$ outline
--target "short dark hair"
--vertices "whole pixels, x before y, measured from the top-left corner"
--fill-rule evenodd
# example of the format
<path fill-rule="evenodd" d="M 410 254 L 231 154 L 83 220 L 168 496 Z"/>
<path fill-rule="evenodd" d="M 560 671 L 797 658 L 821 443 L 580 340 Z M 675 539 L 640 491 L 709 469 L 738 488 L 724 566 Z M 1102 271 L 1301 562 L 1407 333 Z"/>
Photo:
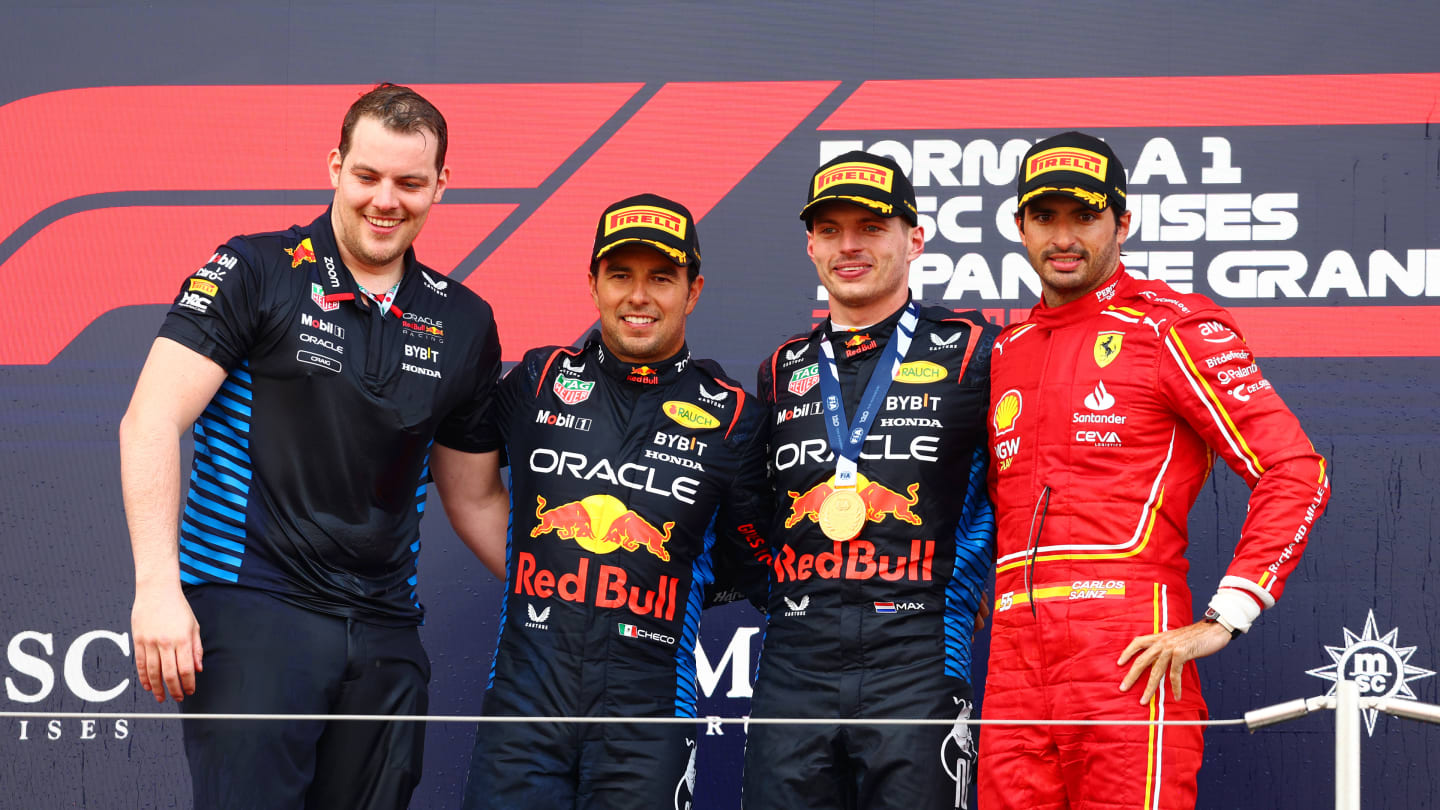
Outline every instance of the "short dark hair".
<path fill-rule="evenodd" d="M 388 129 L 396 132 L 411 133 L 429 131 L 437 140 L 436 166 L 437 174 L 444 168 L 448 141 L 448 131 L 445 119 L 436 107 L 411 88 L 386 82 L 381 84 L 364 94 L 351 105 L 343 121 L 338 151 L 343 161 L 349 150 L 354 127 L 360 119 L 367 116 L 377 118 Z"/>

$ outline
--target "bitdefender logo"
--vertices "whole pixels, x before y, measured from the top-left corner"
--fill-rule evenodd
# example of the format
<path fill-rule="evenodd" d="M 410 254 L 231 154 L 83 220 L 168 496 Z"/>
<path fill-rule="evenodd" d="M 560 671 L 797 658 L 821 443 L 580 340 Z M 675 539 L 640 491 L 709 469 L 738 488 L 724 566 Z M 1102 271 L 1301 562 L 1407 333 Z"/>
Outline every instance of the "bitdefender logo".
<path fill-rule="evenodd" d="M 1361 697 L 1416 700 L 1417 696 L 1410 686 L 1412 682 L 1433 676 L 1435 672 L 1409 663 L 1417 648 L 1398 646 L 1398 627 L 1380 637 L 1372 608 L 1369 613 L 1362 633 L 1357 635 L 1348 628 L 1343 628 L 1345 646 L 1324 646 L 1333 663 L 1326 666 L 1308 670 L 1306 674 L 1336 683 L 1342 678 L 1357 683 Z M 1368 734 L 1372 737 L 1378 710 L 1370 708 L 1363 710 Z M 1332 685 L 1327 695 L 1335 695 L 1337 685 Z"/>

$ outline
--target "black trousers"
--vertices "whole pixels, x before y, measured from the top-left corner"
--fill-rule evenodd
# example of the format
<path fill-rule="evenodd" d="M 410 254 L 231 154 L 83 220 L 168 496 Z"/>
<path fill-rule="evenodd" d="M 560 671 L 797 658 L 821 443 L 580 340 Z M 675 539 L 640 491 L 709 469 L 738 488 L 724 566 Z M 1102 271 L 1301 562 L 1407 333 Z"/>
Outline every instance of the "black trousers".
<path fill-rule="evenodd" d="M 180 704 L 184 713 L 423 714 L 427 712 L 430 665 L 415 627 L 385 627 L 318 613 L 291 605 L 263 592 L 241 587 L 202 586 L 186 592 L 201 629 L 204 669 L 196 675 L 196 692 Z M 339 721 L 185 721 L 184 738 L 197 810 L 216 808 L 344 808 L 405 809 L 421 775 L 425 729 L 422 723 Z"/>

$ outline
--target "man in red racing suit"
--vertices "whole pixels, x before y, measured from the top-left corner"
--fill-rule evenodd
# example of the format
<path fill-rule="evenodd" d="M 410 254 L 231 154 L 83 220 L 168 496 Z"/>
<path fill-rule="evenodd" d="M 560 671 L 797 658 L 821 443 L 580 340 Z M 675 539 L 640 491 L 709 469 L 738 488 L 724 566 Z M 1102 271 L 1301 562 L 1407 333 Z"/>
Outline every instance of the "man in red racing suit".
<path fill-rule="evenodd" d="M 1230 314 L 1207 298 L 1131 277 L 1117 259 L 1130 219 L 1124 211 L 1124 169 L 1105 143 L 1077 132 L 1037 143 L 1022 166 L 1017 223 L 1042 285 L 1042 299 L 1025 322 L 1010 326 L 997 341 L 992 359 L 989 486 L 998 517 L 996 598 L 985 700 L 987 719 L 1197 720 L 1207 718 L 1193 659 L 1214 653 L 1243 631 L 1280 595 L 1329 496 L 1326 465 L 1258 366 Z M 1200 726 L 989 726 L 981 737 L 979 775 L 981 808 L 1193 807 L 1203 744 Z M 1203 620 L 1194 623 L 1186 577 L 1187 515 L 1218 454 L 1253 490 L 1237 549 Z"/>

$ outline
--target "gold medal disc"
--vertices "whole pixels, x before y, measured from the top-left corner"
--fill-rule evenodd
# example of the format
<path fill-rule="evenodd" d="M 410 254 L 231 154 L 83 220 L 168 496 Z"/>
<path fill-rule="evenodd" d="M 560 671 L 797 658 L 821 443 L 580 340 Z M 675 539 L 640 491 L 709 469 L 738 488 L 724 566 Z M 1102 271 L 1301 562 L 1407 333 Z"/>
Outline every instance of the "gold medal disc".
<path fill-rule="evenodd" d="M 865 522 L 866 510 L 865 504 L 855 488 L 843 488 L 832 491 L 823 501 L 818 511 L 818 523 L 827 537 L 835 541 L 849 541 L 858 536 Z"/>

